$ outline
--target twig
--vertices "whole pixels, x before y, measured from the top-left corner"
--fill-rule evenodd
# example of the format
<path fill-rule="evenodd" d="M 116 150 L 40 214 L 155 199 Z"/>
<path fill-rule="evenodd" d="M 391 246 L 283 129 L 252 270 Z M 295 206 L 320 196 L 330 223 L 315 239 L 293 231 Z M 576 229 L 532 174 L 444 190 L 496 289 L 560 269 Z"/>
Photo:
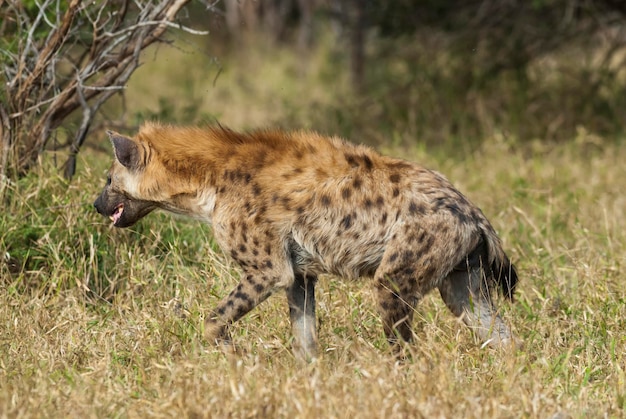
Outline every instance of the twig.
<path fill-rule="evenodd" d="M 121 30 L 115 33 L 107 32 L 103 33 L 103 36 L 110 37 L 116 37 L 128 32 L 131 32 L 141 27 L 163 25 L 174 28 L 179 29 L 185 32 L 196 35 L 208 35 L 210 31 L 200 31 L 189 28 L 185 26 L 164 20 L 159 21 L 152 21 L 140 22 L 130 27 Z"/>

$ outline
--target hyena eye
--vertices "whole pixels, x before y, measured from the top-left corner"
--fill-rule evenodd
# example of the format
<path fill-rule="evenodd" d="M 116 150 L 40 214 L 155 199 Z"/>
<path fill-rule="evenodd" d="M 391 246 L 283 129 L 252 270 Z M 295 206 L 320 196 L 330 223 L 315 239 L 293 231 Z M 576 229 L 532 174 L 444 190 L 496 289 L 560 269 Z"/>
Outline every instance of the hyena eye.
<path fill-rule="evenodd" d="M 107 179 L 106 185 L 109 186 L 111 183 L 111 176 L 109 175 L 108 174 Z"/>

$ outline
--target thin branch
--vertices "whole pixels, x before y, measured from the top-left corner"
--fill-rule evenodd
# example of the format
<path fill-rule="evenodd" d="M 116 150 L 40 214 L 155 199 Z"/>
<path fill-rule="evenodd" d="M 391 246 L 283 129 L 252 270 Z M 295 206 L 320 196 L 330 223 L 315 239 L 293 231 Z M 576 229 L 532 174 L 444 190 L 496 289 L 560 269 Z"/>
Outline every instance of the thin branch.
<path fill-rule="evenodd" d="M 110 37 L 116 37 L 121 35 L 127 32 L 132 32 L 138 28 L 148 26 L 163 25 L 174 28 L 179 29 L 185 32 L 196 35 L 207 35 L 211 32 L 207 31 L 200 31 L 189 28 L 185 26 L 164 20 L 159 21 L 152 21 L 140 22 L 132 26 L 123 29 L 115 33 L 107 32 L 103 33 L 103 36 Z"/>

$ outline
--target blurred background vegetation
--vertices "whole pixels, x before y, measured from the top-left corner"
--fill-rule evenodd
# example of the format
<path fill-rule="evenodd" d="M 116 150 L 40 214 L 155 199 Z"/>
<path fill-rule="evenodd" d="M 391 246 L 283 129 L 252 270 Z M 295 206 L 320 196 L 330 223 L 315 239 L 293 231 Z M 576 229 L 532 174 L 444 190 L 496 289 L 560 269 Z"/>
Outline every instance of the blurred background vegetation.
<path fill-rule="evenodd" d="M 212 31 L 208 37 L 177 39 L 185 66 L 167 79 L 169 96 L 156 85 L 145 87 L 144 94 L 152 93 L 151 112 L 140 115 L 193 123 L 210 115 L 231 121 L 241 129 L 271 124 L 294 128 L 306 127 L 346 136 L 356 141 L 377 144 L 399 143 L 410 146 L 420 143 L 476 146 L 477 142 L 499 135 L 518 142 L 572 140 L 581 129 L 607 139 L 621 138 L 626 117 L 626 24 L 626 4 L 619 1 L 539 0 L 490 1 L 428 0 L 277 1 L 241 1 L 219 2 L 220 11 L 206 14 L 202 4 L 192 2 L 187 9 L 193 27 Z M 162 49 L 144 65 L 155 72 L 168 66 Z M 131 87 L 142 82 L 139 77 L 131 81 Z M 248 113 L 259 114 L 258 119 L 243 116 Z M 237 109 L 247 98 L 246 110 Z"/>
<path fill-rule="evenodd" d="M 205 0 L 171 2 L 109 0 L 78 7 L 73 24 L 81 29 L 70 49 L 57 51 L 78 58 L 76 50 L 93 48 L 97 36 L 89 34 L 95 7 L 104 15 L 128 9 L 123 17 L 131 23 L 139 21 L 144 11 L 170 3 L 185 3 L 173 19 L 175 24 L 210 34 L 196 35 L 170 28 L 156 45 L 146 49 L 138 61 L 140 66 L 102 108 L 98 107 L 88 129 L 87 144 L 97 148 L 107 142 L 101 134 L 104 126 L 131 132 L 145 118 L 180 123 L 204 123 L 218 121 L 239 130 L 274 125 L 290 128 L 309 128 L 380 146 L 446 146 L 448 150 L 466 152 L 486 139 L 495 138 L 520 144 L 568 141 L 581 135 L 611 141 L 622 137 L 626 111 L 626 24 L 626 3 L 618 0 L 472 0 L 342 0 Z M 29 31 L 14 29 L 25 23 L 10 20 L 16 3 L 33 19 L 40 13 L 42 2 L 0 2 L 2 47 L 0 62 L 5 66 L 3 87 L 16 75 L 5 69 Z M 77 132 L 85 133 L 85 114 L 77 104 L 73 113 L 66 113 L 44 134 L 54 141 L 33 142 L 40 150 L 54 150 L 53 156 L 77 153 Z M 68 9 L 74 1 L 45 1 L 50 9 L 43 16 Z M 27 103 L 35 120 L 49 104 L 37 106 Z M 70 81 L 74 74 L 59 64 L 55 70 Z M 0 96 L 3 106 L 11 99 L 11 91 Z M 45 40 L 45 29 L 38 37 Z"/>

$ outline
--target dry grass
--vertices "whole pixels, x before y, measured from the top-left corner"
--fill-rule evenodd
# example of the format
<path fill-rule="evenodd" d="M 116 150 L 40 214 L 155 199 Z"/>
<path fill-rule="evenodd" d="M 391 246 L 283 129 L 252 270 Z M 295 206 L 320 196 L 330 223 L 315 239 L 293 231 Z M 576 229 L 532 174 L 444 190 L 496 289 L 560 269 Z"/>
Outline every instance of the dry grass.
<path fill-rule="evenodd" d="M 419 161 L 444 172 L 484 210 L 502 236 L 522 278 L 516 304 L 501 304 L 505 316 L 525 344 L 519 352 L 481 349 L 468 330 L 452 317 L 434 293 L 419 306 L 415 322 L 416 342 L 407 349 L 413 356 L 401 364 L 389 353 L 368 284 L 345 283 L 333 277 L 322 278 L 318 288 L 321 358 L 312 365 L 299 365 L 291 355 L 286 299 L 278 294 L 234 327 L 234 340 L 246 352 L 231 358 L 201 342 L 202 317 L 236 283 L 238 271 L 210 240 L 210 228 L 161 214 L 151 215 L 132 230 L 113 230 L 90 207 L 104 180 L 103 173 L 110 156 L 96 152 L 85 154 L 78 178 L 69 186 L 45 169 L 13 186 L 0 216 L 0 251 L 10 253 L 14 267 L 0 262 L 0 417 L 409 417 L 624 417 L 626 406 L 626 291 L 620 270 L 626 260 L 626 198 L 624 194 L 626 147 L 622 144 L 607 144 L 582 130 L 570 144 L 548 147 L 540 144 L 520 146 L 496 136 L 460 159 L 448 157 L 446 147 L 434 149 L 387 147 L 386 152 Z M 223 112 L 226 122 L 236 127 L 257 126 L 289 112 L 277 101 L 274 108 L 255 107 L 267 117 L 247 121 L 237 119 L 238 103 L 251 103 L 237 86 Z M 287 103 L 301 94 L 288 91 Z"/>

